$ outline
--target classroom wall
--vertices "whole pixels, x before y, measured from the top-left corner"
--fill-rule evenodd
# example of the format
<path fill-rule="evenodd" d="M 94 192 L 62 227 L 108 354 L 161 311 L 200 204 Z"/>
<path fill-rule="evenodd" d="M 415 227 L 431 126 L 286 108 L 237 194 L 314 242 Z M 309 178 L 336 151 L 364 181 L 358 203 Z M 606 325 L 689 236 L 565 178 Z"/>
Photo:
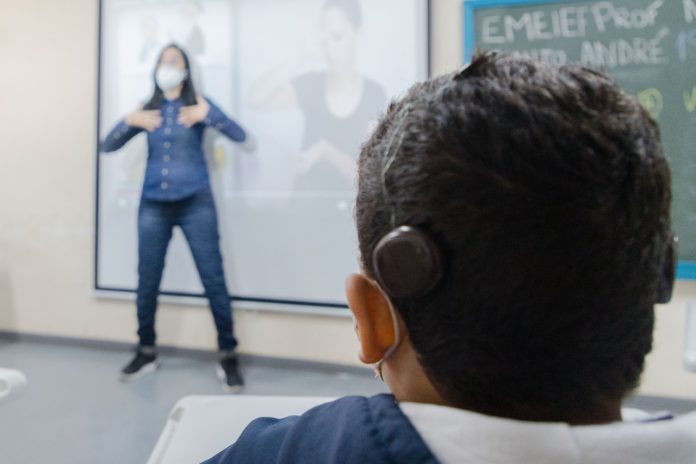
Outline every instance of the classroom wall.
<path fill-rule="evenodd" d="M 101 299 L 92 295 L 94 222 L 97 0 L 24 0 L 20 2 L 0 1 L 0 93 L 0 155 L 3 160 L 0 181 L 0 330 L 135 343 L 135 318 L 133 302 Z M 241 351 L 260 355 L 357 365 L 357 347 L 350 318 L 346 318 L 253 311 L 237 311 L 236 318 Z M 696 398 L 696 374 L 683 373 L 681 366 L 686 300 L 696 298 L 696 283 L 679 283 L 674 303 L 659 309 L 655 351 L 650 357 L 642 391 L 647 393 Z M 159 343 L 189 348 L 214 349 L 215 335 L 209 312 L 202 306 L 163 304 L 158 314 Z M 433 0 L 433 70 L 437 74 L 456 68 L 460 61 L 460 0 Z"/>

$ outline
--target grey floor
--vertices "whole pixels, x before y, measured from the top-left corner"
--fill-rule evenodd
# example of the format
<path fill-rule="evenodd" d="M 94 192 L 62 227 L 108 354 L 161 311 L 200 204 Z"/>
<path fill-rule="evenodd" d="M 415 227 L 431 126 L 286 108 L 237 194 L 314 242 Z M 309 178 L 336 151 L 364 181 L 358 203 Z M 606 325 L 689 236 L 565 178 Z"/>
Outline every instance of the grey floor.
<path fill-rule="evenodd" d="M 214 371 L 215 361 L 202 356 L 161 354 L 162 368 L 154 374 L 135 383 L 125 384 L 117 381 L 117 372 L 132 354 L 124 349 L 103 349 L 49 344 L 41 342 L 9 341 L 0 339 L 0 366 L 18 369 L 24 372 L 29 380 L 28 389 L 24 395 L 0 407 L 0 464 L 44 463 L 57 464 L 116 464 L 145 463 L 155 445 L 169 412 L 177 400 L 184 396 L 195 394 L 223 394 Z M 262 395 L 338 396 L 348 394 L 374 394 L 385 390 L 383 385 L 366 372 L 343 372 L 320 368 L 298 368 L 297 364 L 285 367 L 252 360 L 242 365 L 247 385 L 245 394 Z"/>
<path fill-rule="evenodd" d="M 126 384 L 117 381 L 117 370 L 129 359 L 130 353 L 121 347 L 104 348 L 35 341 L 6 340 L 0 337 L 0 366 L 21 369 L 29 379 L 28 391 L 21 397 L 0 407 L 0 464 L 42 463 L 61 464 L 104 464 L 145 463 L 165 423 L 169 411 L 179 398 L 193 394 L 222 394 L 214 372 L 214 361 L 211 356 L 173 353 L 161 355 L 163 367 L 156 373 L 136 383 Z M 272 395 L 338 396 L 348 394 L 369 395 L 384 391 L 384 386 L 367 372 L 343 372 L 333 369 L 294 364 L 286 365 L 250 359 L 243 366 L 247 386 L 245 394 Z M 678 414 L 696 409 L 696 403 L 657 397 L 637 397 L 627 405 L 653 411 L 668 409 Z"/>

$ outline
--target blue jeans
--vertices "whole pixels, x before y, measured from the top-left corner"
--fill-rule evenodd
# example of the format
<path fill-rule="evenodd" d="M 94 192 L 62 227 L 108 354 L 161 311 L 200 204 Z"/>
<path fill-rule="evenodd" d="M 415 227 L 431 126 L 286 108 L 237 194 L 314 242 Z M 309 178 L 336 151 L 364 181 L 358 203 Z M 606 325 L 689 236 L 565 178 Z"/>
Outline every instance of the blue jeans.
<path fill-rule="evenodd" d="M 138 267 L 137 312 L 139 326 L 138 333 L 141 346 L 151 346 L 155 345 L 155 316 L 157 305 L 157 299 L 165 262 L 165 255 L 175 226 L 181 227 L 190 248 L 212 312 L 218 335 L 218 345 L 221 350 L 232 350 L 238 345 L 233 333 L 233 323 L 230 297 L 225 280 L 220 249 L 216 209 L 210 188 L 205 187 L 190 197 L 178 201 L 166 202 L 141 199 L 138 216 L 138 246 L 139 260 Z"/>

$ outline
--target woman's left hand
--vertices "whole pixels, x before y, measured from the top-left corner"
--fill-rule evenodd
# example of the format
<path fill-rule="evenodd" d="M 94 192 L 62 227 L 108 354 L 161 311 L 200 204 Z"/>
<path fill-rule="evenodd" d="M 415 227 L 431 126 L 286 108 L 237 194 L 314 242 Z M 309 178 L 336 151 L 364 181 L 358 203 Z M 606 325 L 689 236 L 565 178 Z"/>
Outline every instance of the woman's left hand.
<path fill-rule="evenodd" d="M 188 128 L 203 121 L 207 116 L 210 108 L 208 102 L 200 96 L 197 96 L 197 104 L 195 105 L 183 107 L 180 111 L 177 120 L 178 123 Z"/>

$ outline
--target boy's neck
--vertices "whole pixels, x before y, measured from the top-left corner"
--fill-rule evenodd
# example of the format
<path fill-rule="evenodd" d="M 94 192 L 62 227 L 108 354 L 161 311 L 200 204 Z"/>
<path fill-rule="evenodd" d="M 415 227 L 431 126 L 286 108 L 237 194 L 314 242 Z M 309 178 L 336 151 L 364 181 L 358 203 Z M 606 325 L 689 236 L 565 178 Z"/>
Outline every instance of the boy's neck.
<path fill-rule="evenodd" d="M 409 402 L 449 406 L 437 391 L 426 375 L 408 338 L 402 341 L 397 349 L 383 365 L 383 371 L 385 382 L 394 395 L 398 402 Z"/>
<path fill-rule="evenodd" d="M 403 340 L 399 347 L 385 363 L 383 367 L 383 371 L 385 380 L 398 402 L 408 402 L 439 405 L 461 409 L 485 415 L 530 422 L 563 422 L 572 426 L 589 425 L 598 425 L 621 421 L 621 401 L 613 401 L 599 402 L 593 406 L 579 405 L 577 411 L 567 412 L 560 411 L 552 408 L 547 411 L 537 409 L 500 410 L 471 403 L 452 404 L 442 397 L 426 375 L 409 340 Z"/>

